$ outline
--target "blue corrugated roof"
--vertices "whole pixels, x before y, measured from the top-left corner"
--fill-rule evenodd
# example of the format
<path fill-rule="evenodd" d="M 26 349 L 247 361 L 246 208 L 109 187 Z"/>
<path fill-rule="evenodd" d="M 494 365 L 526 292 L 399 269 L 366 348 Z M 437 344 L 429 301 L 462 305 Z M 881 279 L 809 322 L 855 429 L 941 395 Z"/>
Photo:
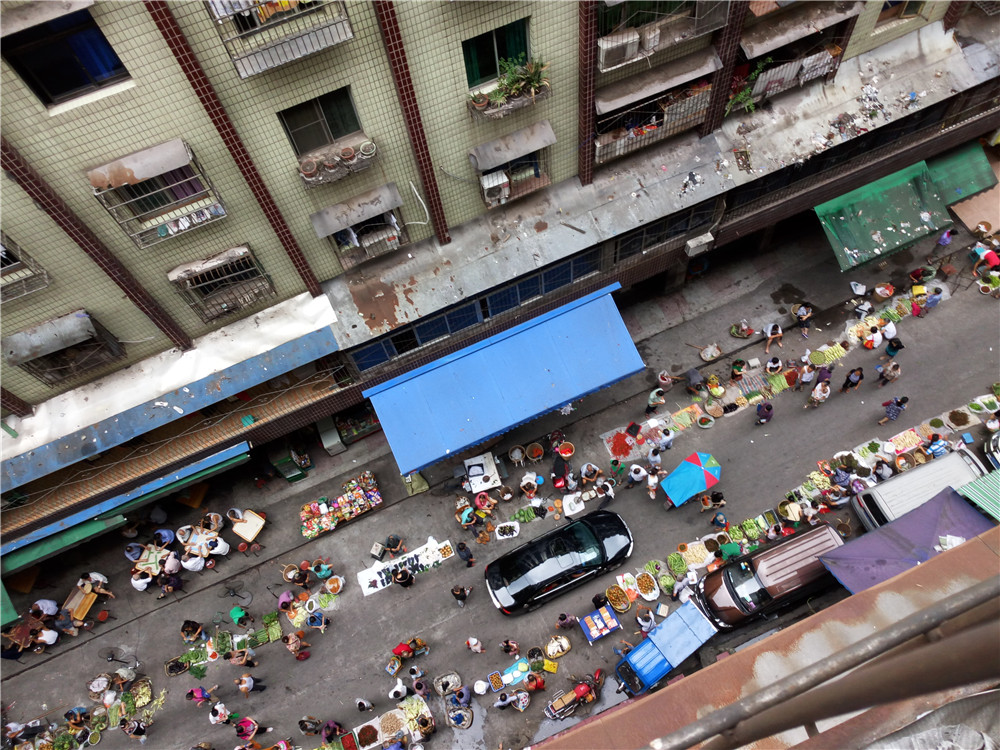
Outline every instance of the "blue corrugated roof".
<path fill-rule="evenodd" d="M 621 286 L 617 283 L 363 392 L 372 401 L 401 473 L 415 472 L 583 396 L 643 370 L 644 365 L 610 294 Z"/>

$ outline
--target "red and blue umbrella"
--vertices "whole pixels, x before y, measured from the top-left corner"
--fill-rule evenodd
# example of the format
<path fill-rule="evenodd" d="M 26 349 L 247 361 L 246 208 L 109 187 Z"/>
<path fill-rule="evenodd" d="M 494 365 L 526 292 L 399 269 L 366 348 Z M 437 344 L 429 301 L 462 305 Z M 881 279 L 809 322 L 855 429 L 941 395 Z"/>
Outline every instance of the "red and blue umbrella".
<path fill-rule="evenodd" d="M 700 493 L 704 492 L 719 482 L 721 475 L 721 467 L 719 463 L 711 454 L 696 452 L 684 459 L 677 468 L 661 481 L 660 485 L 666 493 L 674 507 L 678 507 L 691 498 Z"/>

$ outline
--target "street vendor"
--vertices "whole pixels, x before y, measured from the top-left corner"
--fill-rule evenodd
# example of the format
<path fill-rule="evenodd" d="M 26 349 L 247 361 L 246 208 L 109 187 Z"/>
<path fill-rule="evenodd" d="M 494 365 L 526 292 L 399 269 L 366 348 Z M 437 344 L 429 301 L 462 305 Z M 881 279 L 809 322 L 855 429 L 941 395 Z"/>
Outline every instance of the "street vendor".
<path fill-rule="evenodd" d="M 558 450 L 555 456 L 551 473 L 554 489 L 566 489 L 571 491 L 576 488 L 576 482 L 571 475 L 572 467 Z"/>
<path fill-rule="evenodd" d="M 537 475 L 533 472 L 527 472 L 522 478 L 520 484 L 520 489 L 527 499 L 530 500 L 534 498 L 538 488 L 536 483 L 537 479 Z"/>
<path fill-rule="evenodd" d="M 705 388 L 704 379 L 701 374 L 695 367 L 687 371 L 686 376 L 687 383 L 686 388 L 689 393 L 696 396 L 700 396 L 704 395 Z"/>
<path fill-rule="evenodd" d="M 403 541 L 401 537 L 395 534 L 391 534 L 387 536 L 384 546 L 391 558 L 394 558 L 396 553 L 404 553 L 408 550 L 403 546 Z"/>
<path fill-rule="evenodd" d="M 742 380 L 744 371 L 746 364 L 745 360 L 737 358 L 733 361 L 731 367 L 731 380 L 738 383 Z"/>
<path fill-rule="evenodd" d="M 469 530 L 476 534 L 475 526 L 478 520 L 474 510 L 466 497 L 460 497 L 456 503 L 455 518 L 458 523 L 465 529 Z"/>
<path fill-rule="evenodd" d="M 581 474 L 581 481 L 584 487 L 591 482 L 597 484 L 604 475 L 604 473 L 597 465 L 592 462 L 587 462 L 582 465 L 580 472 Z"/>
<path fill-rule="evenodd" d="M 489 515 L 493 516 L 493 510 L 497 503 L 487 492 L 481 492 L 476 495 L 474 502 L 476 508 L 481 511 Z"/>
<path fill-rule="evenodd" d="M 436 732 L 436 725 L 432 716 L 421 715 L 417 717 L 417 728 L 421 738 L 421 740 L 426 741 Z"/>

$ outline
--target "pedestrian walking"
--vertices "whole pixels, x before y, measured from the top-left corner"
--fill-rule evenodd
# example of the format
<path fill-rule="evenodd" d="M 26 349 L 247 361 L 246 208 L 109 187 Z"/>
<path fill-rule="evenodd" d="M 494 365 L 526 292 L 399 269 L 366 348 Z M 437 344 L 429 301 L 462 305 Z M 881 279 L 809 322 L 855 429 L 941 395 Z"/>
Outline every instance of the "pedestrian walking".
<path fill-rule="evenodd" d="M 842 393 L 847 393 L 849 389 L 856 391 L 859 387 L 864 378 L 863 368 L 858 367 L 849 371 L 840 391 Z"/>
<path fill-rule="evenodd" d="M 212 725 L 225 724 L 231 724 L 233 716 L 222 702 L 218 700 L 209 712 L 209 720 Z M 234 715 L 238 718 L 238 715 Z"/>
<path fill-rule="evenodd" d="M 812 306 L 808 302 L 803 302 L 795 311 L 798 323 L 800 327 L 802 338 L 809 339 L 809 330 L 812 324 L 813 310 Z"/>
<path fill-rule="evenodd" d="M 414 577 L 410 571 L 406 567 L 401 567 L 393 573 L 392 581 L 404 588 L 408 588 L 413 585 Z"/>
<path fill-rule="evenodd" d="M 346 733 L 345 727 L 335 720 L 331 719 L 324 723 L 320 730 L 320 735 L 321 741 L 325 744 L 330 744 L 334 738 Z"/>
<path fill-rule="evenodd" d="M 645 414 L 647 417 L 656 412 L 658 406 L 665 404 L 664 392 L 662 388 L 657 388 L 650 392 L 647 398 L 647 405 L 645 410 Z"/>
<path fill-rule="evenodd" d="M 218 688 L 218 685 L 214 685 L 206 690 L 202 685 L 188 691 L 185 696 L 186 700 L 193 701 L 196 706 L 201 706 L 206 704 L 210 701 L 215 701 L 214 691 Z"/>
<path fill-rule="evenodd" d="M 308 659 L 308 652 L 303 652 L 302 649 L 311 645 L 303 640 L 301 636 L 305 634 L 301 631 L 291 633 L 285 634 L 281 639 L 281 641 L 289 652 L 299 660 L 305 660 L 300 658 L 304 653 Z"/>
<path fill-rule="evenodd" d="M 452 588 L 451 593 L 455 599 L 459 607 L 464 608 L 466 600 L 471 592 L 473 587 L 465 587 L 457 585 Z"/>
<path fill-rule="evenodd" d="M 755 424 L 760 425 L 768 423 L 773 417 L 774 412 L 772 404 L 768 401 L 765 401 L 760 404 L 758 404 L 756 410 L 757 418 Z"/>
<path fill-rule="evenodd" d="M 826 382 L 830 381 L 832 377 L 832 373 L 836 368 L 836 363 L 829 363 L 820 367 L 816 374 L 816 380 L 817 384 L 821 382 Z"/>
<path fill-rule="evenodd" d="M 649 427 L 659 431 L 654 440 L 656 447 L 662 455 L 664 451 L 672 449 L 672 446 L 676 433 L 668 427 L 664 427 L 662 423 L 658 420 L 650 420 Z"/>
<path fill-rule="evenodd" d="M 562 612 L 557 618 L 556 627 L 558 629 L 573 629 L 577 624 L 579 619 L 574 616 Z"/>
<path fill-rule="evenodd" d="M 249 673 L 244 673 L 240 678 L 234 679 L 234 683 L 245 698 L 249 698 L 249 694 L 255 691 L 262 692 L 268 688 L 258 679 L 256 679 Z"/>
<path fill-rule="evenodd" d="M 651 471 L 647 478 L 647 492 L 650 499 L 655 501 L 659 482 L 661 477 L 667 475 L 667 472 L 663 470 L 658 470 L 656 471 Z"/>
<path fill-rule="evenodd" d="M 503 652 L 513 658 L 518 658 L 520 653 L 519 649 L 519 645 L 517 642 L 510 639 L 506 639 L 500 643 L 500 647 Z"/>
<path fill-rule="evenodd" d="M 899 351 L 905 348 L 901 340 L 897 337 L 893 337 L 889 339 L 885 350 L 885 354 L 879 358 L 883 360 L 891 360 L 897 355 Z"/>
<path fill-rule="evenodd" d="M 953 230 L 947 228 L 940 236 L 937 242 L 937 247 L 944 252 L 951 243 L 953 235 Z"/>
<path fill-rule="evenodd" d="M 662 459 L 658 448 L 653 448 L 647 457 L 648 467 L 649 473 L 659 472 L 662 463 Z"/>
<path fill-rule="evenodd" d="M 467 545 L 463 542 L 459 542 L 456 547 L 459 558 L 465 562 L 467 567 L 473 567 L 476 561 Z"/>
<path fill-rule="evenodd" d="M 366 699 L 362 698 L 358 698 L 356 701 L 356 705 L 360 713 L 361 712 L 370 712 L 374 710 L 374 706 L 371 702 Z"/>
<path fill-rule="evenodd" d="M 122 730 L 125 735 L 132 739 L 138 739 L 141 744 L 145 744 L 147 740 L 147 729 L 148 725 L 144 722 L 137 719 L 122 718 L 118 725 Z"/>
<path fill-rule="evenodd" d="M 648 472 L 641 466 L 637 464 L 632 464 L 629 469 L 627 480 L 626 489 L 631 489 L 637 484 L 642 482 L 648 477 Z"/>
<path fill-rule="evenodd" d="M 783 336 L 783 332 L 779 324 L 774 323 L 767 326 L 764 331 L 764 335 L 767 336 L 767 340 L 765 348 L 765 354 L 769 354 L 771 344 L 776 342 L 779 347 L 783 346 L 781 340 Z"/>
<path fill-rule="evenodd" d="M 883 387 L 887 384 L 893 382 L 898 379 L 901 374 L 901 367 L 896 361 L 889 361 L 881 370 L 879 374 L 878 385 L 879 388 Z"/>
<path fill-rule="evenodd" d="M 924 304 L 917 314 L 917 316 L 922 318 L 926 316 L 927 311 L 934 309 L 940 302 L 942 298 L 942 289 L 939 287 L 935 287 L 932 293 L 928 295 Z"/>
<path fill-rule="evenodd" d="M 795 391 L 800 391 L 807 385 L 812 389 L 812 384 L 816 376 L 816 367 L 810 363 L 806 363 L 798 368 L 798 378 L 796 384 L 793 389 Z"/>
<path fill-rule="evenodd" d="M 620 461 L 616 459 L 612 459 L 610 462 L 610 471 L 612 478 L 620 479 L 625 472 L 625 467 Z"/>
<path fill-rule="evenodd" d="M 478 639 L 474 637 L 470 637 L 466 642 L 467 648 L 472 652 L 478 654 L 484 653 L 484 648 L 482 643 Z"/>
<path fill-rule="evenodd" d="M 396 685 L 389 691 L 388 696 L 392 701 L 399 701 L 413 694 L 413 689 L 409 686 L 404 684 L 401 678 L 397 677 Z"/>
<path fill-rule="evenodd" d="M 891 320 L 887 320 L 881 327 L 882 334 L 885 341 L 889 341 L 897 336 L 897 329 L 895 323 Z"/>
<path fill-rule="evenodd" d="M 239 740 L 250 741 L 259 733 L 268 733 L 273 732 L 273 727 L 263 727 L 255 720 L 249 717 L 241 717 L 236 723 L 235 731 Z"/>
<path fill-rule="evenodd" d="M 249 668 L 254 668 L 258 666 L 258 662 L 254 659 L 255 653 L 251 648 L 243 648 L 229 651 L 224 654 L 223 658 L 233 665 L 242 666 Z"/>
<path fill-rule="evenodd" d="M 810 407 L 817 408 L 830 397 L 831 390 L 828 381 L 821 381 L 816 386 L 811 393 L 809 401 L 803 408 L 808 408 Z"/>
<path fill-rule="evenodd" d="M 883 425 L 890 421 L 895 421 L 901 413 L 905 410 L 908 403 L 908 397 L 903 396 L 891 399 L 882 404 L 885 410 L 885 416 L 877 422 L 879 425 Z"/>

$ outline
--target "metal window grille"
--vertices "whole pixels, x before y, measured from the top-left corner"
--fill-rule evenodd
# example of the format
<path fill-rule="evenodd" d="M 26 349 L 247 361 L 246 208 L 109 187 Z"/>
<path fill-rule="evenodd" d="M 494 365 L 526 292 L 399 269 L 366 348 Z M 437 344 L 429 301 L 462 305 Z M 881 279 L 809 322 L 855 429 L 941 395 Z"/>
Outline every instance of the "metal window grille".
<path fill-rule="evenodd" d="M 600 72 L 605 73 L 647 58 L 670 47 L 723 28 L 728 20 L 729 0 L 704 0 L 681 2 L 674 0 L 657 0 L 653 2 L 627 2 L 611 5 L 599 4 L 597 65 Z"/>
<path fill-rule="evenodd" d="M 47 272 L 12 240 L 5 233 L 0 230 L 0 300 L 5 302 L 25 295 L 48 286 L 49 281 Z"/>
<path fill-rule="evenodd" d="M 398 208 L 384 213 L 329 236 L 328 239 L 337 251 L 340 262 L 344 269 L 353 268 L 375 258 L 394 252 L 410 243 L 410 239 Z"/>
<path fill-rule="evenodd" d="M 550 148 L 546 148 L 533 152 L 482 174 L 481 176 L 482 196 L 485 204 L 491 209 L 538 191 L 551 185 L 550 168 Z M 506 177 L 507 186 L 484 187 L 492 182 L 488 176 L 496 177 L 502 174 Z"/>
<path fill-rule="evenodd" d="M 125 354 L 125 347 L 97 321 L 91 317 L 90 319 L 96 334 L 89 339 L 57 351 L 36 358 L 18 365 L 25 371 L 40 381 L 48 385 L 55 385 L 63 383 L 123 358 Z"/>
<path fill-rule="evenodd" d="M 187 274 L 173 281 L 181 296 L 198 314 L 205 323 L 254 305 L 261 299 L 274 295 L 275 291 L 272 282 L 251 252 L 247 251 L 244 255 L 197 273 Z"/>
<path fill-rule="evenodd" d="M 682 211 L 674 213 L 619 236 L 614 240 L 615 246 L 614 263 L 620 263 L 643 253 L 662 248 L 673 239 L 684 236 L 713 223 L 717 210 L 716 199 L 712 198 Z"/>
<path fill-rule="evenodd" d="M 352 39 L 354 35 L 344 3 L 334 0 L 207 0 L 206 7 L 217 25 L 221 40 L 240 77 L 245 79 Z"/>
<path fill-rule="evenodd" d="M 595 164 L 601 164 L 637 151 L 671 136 L 698 126 L 704 120 L 711 94 L 711 85 L 705 81 L 683 85 L 633 107 L 613 113 L 599 119 L 596 125 L 598 134 L 595 139 Z"/>
<path fill-rule="evenodd" d="M 222 219 L 227 215 L 225 207 L 211 183 L 202 171 L 196 160 L 192 159 L 189 164 L 135 184 L 95 191 L 96 198 L 139 248 L 146 248 L 175 236 Z"/>

